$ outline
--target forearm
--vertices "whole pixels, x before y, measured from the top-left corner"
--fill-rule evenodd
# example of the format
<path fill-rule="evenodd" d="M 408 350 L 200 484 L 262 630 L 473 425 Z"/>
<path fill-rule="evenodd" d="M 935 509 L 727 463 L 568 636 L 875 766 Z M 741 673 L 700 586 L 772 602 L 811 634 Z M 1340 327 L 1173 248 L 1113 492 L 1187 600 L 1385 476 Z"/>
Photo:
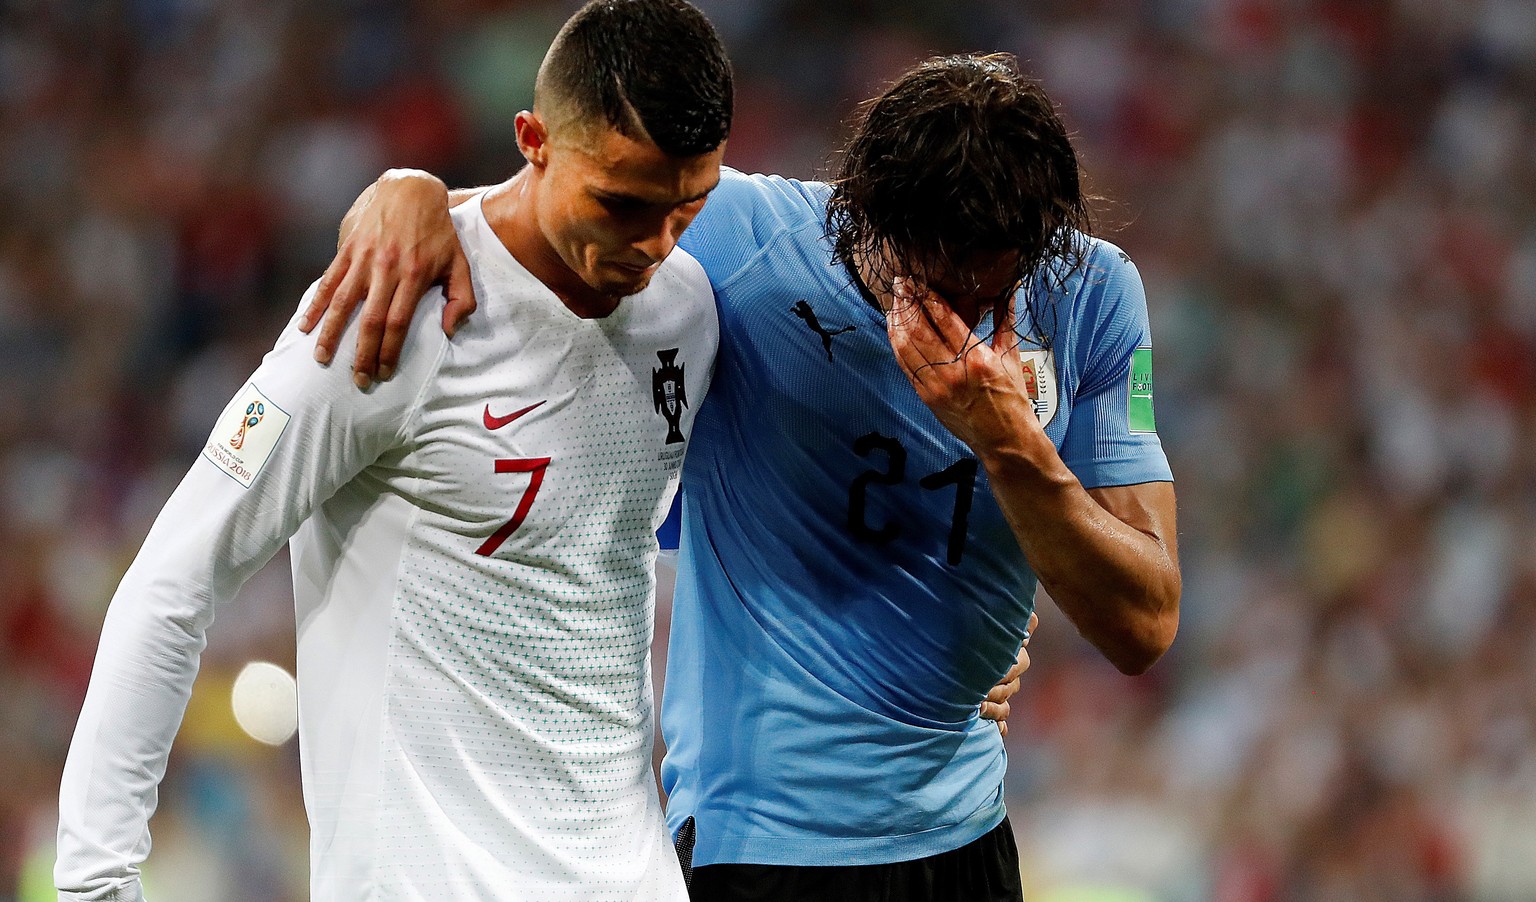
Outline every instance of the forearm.
<path fill-rule="evenodd" d="M 1175 554 L 1156 534 L 1136 528 L 1107 511 L 1071 473 L 1043 432 L 1034 431 L 1000 448 L 981 454 L 995 497 L 1040 582 L 1081 633 L 1121 671 L 1133 674 L 1144 672 L 1167 650 L 1177 629 L 1181 582 Z"/>
<path fill-rule="evenodd" d="M 62 774 L 55 881 L 64 899 L 130 901 L 139 899 L 139 869 L 150 848 L 148 823 L 157 805 L 158 787 L 188 702 L 218 598 L 231 593 L 237 582 L 219 563 L 228 528 L 219 531 L 219 514 L 228 510 L 231 492 L 214 482 L 227 476 L 193 470 L 168 502 L 113 597 L 105 619 L 87 693 Z"/>
<path fill-rule="evenodd" d="M 61 785 L 55 880 L 63 898 L 86 900 L 106 899 L 130 901 L 140 898 L 140 866 L 150 850 L 148 823 L 154 811 L 171 744 L 180 726 L 190 694 L 204 642 L 205 616 L 179 623 L 149 580 L 126 579 L 109 611 L 86 698 L 65 765 Z M 197 606 L 211 612 L 211 603 Z"/>

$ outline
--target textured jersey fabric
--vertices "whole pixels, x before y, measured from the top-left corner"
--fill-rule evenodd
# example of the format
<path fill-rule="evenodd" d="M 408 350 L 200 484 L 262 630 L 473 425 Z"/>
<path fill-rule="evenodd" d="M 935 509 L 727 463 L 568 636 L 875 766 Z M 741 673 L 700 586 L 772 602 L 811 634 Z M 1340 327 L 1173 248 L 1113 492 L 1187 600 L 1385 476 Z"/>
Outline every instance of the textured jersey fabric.
<path fill-rule="evenodd" d="M 65 899 L 137 899 L 137 866 L 149 852 L 148 820 L 215 608 L 293 535 L 303 782 L 312 831 L 312 897 L 317 900 L 683 900 L 685 892 L 652 777 L 652 707 L 648 652 L 653 629 L 655 532 L 673 495 L 697 404 L 707 389 L 718 337 L 709 286 L 694 260 L 675 253 L 648 287 L 604 319 L 580 320 L 513 258 L 491 231 L 476 200 L 455 209 L 454 220 L 470 258 L 479 310 L 451 342 L 420 312 L 394 379 L 362 394 L 353 387 L 345 359 L 321 369 L 310 358 L 311 340 L 290 326 L 216 427 L 207 448 L 166 506 L 114 598 L 63 780 L 57 878 Z"/>
<path fill-rule="evenodd" d="M 684 513 L 663 716 L 668 752 L 662 772 L 673 830 L 692 815 L 698 827 L 693 863 L 872 864 L 911 859 L 959 848 L 1003 820 L 1004 750 L 994 723 L 977 718 L 980 699 L 1012 663 L 1032 608 L 1036 581 L 970 449 L 945 429 L 922 403 L 894 359 L 882 314 L 865 301 L 823 237 L 827 185 L 728 172 L 682 242 L 709 274 L 720 309 L 721 348 L 711 395 L 700 410 L 683 480 Z M 1037 413 L 1070 468 L 1087 488 L 1171 480 L 1156 434 L 1131 432 L 1127 414 L 1131 355 L 1150 345 L 1145 301 L 1137 271 L 1115 246 L 1084 237 L 1085 260 L 1054 290 L 1029 285 L 1051 313 L 1032 323 L 1017 303 Z"/>

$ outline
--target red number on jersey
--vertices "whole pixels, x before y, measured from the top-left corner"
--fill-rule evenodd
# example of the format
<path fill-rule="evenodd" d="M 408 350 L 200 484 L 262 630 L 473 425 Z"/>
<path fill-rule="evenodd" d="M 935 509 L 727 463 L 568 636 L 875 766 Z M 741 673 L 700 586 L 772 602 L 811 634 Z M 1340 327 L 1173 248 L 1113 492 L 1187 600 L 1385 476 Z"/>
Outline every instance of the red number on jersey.
<path fill-rule="evenodd" d="M 495 473 L 531 473 L 530 480 L 511 519 L 495 531 L 479 548 L 476 553 L 483 556 L 491 556 L 524 521 L 532 505 L 542 483 L 544 475 L 551 457 L 522 459 L 495 459 Z"/>

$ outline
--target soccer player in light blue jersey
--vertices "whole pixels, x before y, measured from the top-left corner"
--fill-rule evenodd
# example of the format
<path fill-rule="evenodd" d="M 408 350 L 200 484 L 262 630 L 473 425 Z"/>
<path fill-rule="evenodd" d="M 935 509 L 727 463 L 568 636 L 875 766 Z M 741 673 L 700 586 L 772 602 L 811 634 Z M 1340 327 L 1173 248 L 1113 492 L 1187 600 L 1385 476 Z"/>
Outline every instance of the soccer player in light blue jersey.
<path fill-rule="evenodd" d="M 1149 322 L 1140 277 L 1124 252 L 1091 236 L 1076 156 L 1049 98 L 1004 55 L 941 58 L 917 66 L 867 106 L 836 181 L 827 184 L 724 171 L 721 183 L 680 243 L 703 265 L 716 292 L 722 338 L 717 368 L 684 468 L 684 514 L 663 718 L 670 825 L 692 852 L 694 899 L 1020 900 L 1019 861 L 1003 806 L 1004 749 L 997 730 L 978 717 L 977 702 L 1013 661 L 1040 583 L 1088 640 L 1124 673 L 1144 672 L 1174 641 L 1180 590 L 1172 477 L 1153 427 Z M 445 188 L 418 176 L 380 184 L 338 260 L 401 260 L 343 286 L 330 318 L 343 321 L 365 287 L 378 320 L 392 297 L 412 299 L 421 285 L 400 283 L 403 269 L 446 275 L 457 253 L 445 228 Z M 411 223 L 390 236 L 381 222 Z"/>

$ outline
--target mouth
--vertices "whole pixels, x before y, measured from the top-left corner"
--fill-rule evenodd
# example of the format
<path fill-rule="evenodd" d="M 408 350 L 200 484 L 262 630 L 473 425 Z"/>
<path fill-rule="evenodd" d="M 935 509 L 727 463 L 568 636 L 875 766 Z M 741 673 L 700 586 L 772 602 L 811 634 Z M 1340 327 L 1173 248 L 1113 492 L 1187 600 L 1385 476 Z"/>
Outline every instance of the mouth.
<path fill-rule="evenodd" d="M 616 262 L 611 263 L 610 265 L 632 276 L 640 276 L 652 273 L 659 266 L 659 262 L 644 264 L 640 265 Z"/>

